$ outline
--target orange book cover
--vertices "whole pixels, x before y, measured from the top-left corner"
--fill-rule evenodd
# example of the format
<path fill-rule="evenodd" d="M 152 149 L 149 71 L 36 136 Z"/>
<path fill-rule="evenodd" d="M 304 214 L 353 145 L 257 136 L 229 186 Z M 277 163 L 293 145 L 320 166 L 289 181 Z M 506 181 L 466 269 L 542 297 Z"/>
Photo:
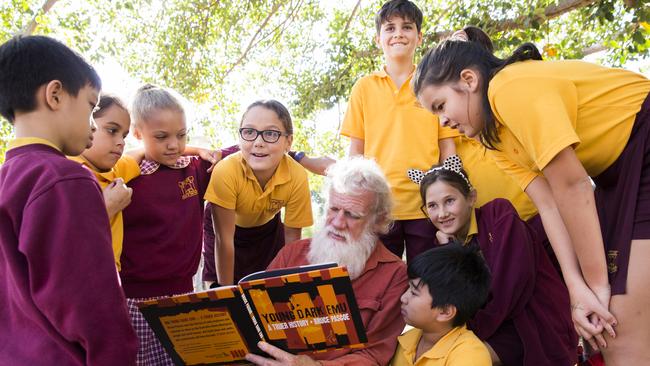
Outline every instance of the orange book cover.
<path fill-rule="evenodd" d="M 148 301 L 138 304 L 142 313 L 176 365 L 202 365 L 245 364 L 245 353 L 262 353 L 255 344 L 262 339 L 293 354 L 324 351 L 343 347 L 362 348 L 367 339 L 347 270 L 334 264 L 315 265 L 259 272 L 243 278 L 237 286 L 226 286 L 207 291 Z"/>

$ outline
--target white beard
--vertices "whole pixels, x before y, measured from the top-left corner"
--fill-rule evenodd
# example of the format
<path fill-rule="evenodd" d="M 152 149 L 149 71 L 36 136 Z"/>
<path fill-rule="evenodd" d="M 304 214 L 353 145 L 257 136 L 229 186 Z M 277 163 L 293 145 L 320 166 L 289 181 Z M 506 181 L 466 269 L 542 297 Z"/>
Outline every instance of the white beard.
<path fill-rule="evenodd" d="M 310 264 L 314 264 L 330 262 L 335 262 L 339 265 L 347 268 L 350 277 L 353 281 L 360 276 L 364 268 L 369 257 L 375 248 L 377 240 L 377 236 L 370 228 L 371 224 L 365 229 L 358 240 L 351 240 L 349 233 L 342 233 L 328 225 L 318 231 L 312 239 L 307 257 Z M 329 237 L 327 233 L 331 231 L 346 238 L 346 242 L 338 241 Z"/>

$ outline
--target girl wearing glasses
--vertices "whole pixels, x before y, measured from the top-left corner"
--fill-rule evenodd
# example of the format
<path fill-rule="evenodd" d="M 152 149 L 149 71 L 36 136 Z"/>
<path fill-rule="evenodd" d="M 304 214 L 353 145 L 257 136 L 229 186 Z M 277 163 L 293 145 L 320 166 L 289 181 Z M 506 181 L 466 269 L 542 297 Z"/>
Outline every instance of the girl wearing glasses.
<path fill-rule="evenodd" d="M 273 100 L 263 100 L 252 103 L 243 115 L 239 130 L 241 151 L 224 160 L 215 167 L 205 196 L 206 200 L 212 203 L 212 213 L 216 235 L 215 246 L 215 260 L 218 285 L 232 285 L 245 275 L 257 271 L 264 270 L 284 244 L 300 239 L 302 228 L 313 225 L 310 196 L 306 172 L 302 166 L 287 155 L 291 147 L 293 136 L 292 120 L 288 111 L 280 102 Z M 280 210 L 285 207 L 284 226 L 280 218 Z"/>
<path fill-rule="evenodd" d="M 422 209 L 436 228 L 438 241 L 443 244 L 454 241 L 467 245 L 475 245 L 479 247 L 492 273 L 492 283 L 488 302 L 467 324 L 488 347 L 495 365 L 522 365 L 567 366 L 576 364 L 576 350 L 577 338 L 571 318 L 568 292 L 547 255 L 538 235 L 518 215 L 512 204 L 507 200 L 498 198 L 485 204 L 480 208 L 474 208 L 477 193 L 471 184 L 457 157 L 453 155 L 441 166 L 412 178 L 415 182 L 420 181 L 420 193 L 423 204 Z M 456 164 L 450 164 L 449 160 L 454 158 L 458 159 Z"/>

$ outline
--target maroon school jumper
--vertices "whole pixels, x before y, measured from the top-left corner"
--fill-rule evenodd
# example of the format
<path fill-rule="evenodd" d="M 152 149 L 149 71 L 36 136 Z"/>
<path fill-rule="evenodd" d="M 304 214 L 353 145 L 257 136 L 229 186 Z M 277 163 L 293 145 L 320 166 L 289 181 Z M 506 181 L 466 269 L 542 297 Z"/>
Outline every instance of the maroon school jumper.
<path fill-rule="evenodd" d="M 6 161 L 0 170 L 0 314 L 0 365 L 132 365 L 135 361 L 137 341 L 127 313 L 124 296 L 119 286 L 112 250 L 109 222 L 100 188 L 90 172 L 77 163 L 67 159 L 60 151 L 43 144 L 34 144 L 13 148 L 6 153 Z"/>
<path fill-rule="evenodd" d="M 577 361 L 577 338 L 571 318 L 568 291 L 550 261 L 541 242 L 536 237 L 528 226 L 519 217 L 511 203 L 504 199 L 496 199 L 475 210 L 479 233 L 471 239 L 470 245 L 479 245 L 492 275 L 492 281 L 488 303 L 475 316 L 468 324 L 478 337 L 490 344 L 505 365 L 548 366 L 557 366 L 574 365 Z"/>
<path fill-rule="evenodd" d="M 120 274 L 125 292 L 127 298 L 145 298 L 184 293 L 193 291 L 192 277 L 197 271 L 201 253 L 202 233 L 203 196 L 209 181 L 207 170 L 211 164 L 193 156 L 190 163 L 186 168 L 174 169 L 161 165 L 154 173 L 136 178 L 127 184 L 134 189 L 130 205 L 123 211 L 124 219 L 124 240 L 121 258 L 122 268 Z"/>

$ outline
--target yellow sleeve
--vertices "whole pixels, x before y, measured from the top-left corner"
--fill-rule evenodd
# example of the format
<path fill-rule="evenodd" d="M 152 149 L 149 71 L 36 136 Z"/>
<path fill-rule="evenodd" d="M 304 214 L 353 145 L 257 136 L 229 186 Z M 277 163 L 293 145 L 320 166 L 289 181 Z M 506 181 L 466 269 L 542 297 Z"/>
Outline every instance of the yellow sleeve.
<path fill-rule="evenodd" d="M 577 145 L 580 141 L 575 129 L 577 117 L 578 103 L 577 89 L 573 83 L 567 80 L 549 78 L 528 77 L 526 78 L 516 78 L 502 84 L 492 94 L 490 102 L 495 113 L 496 118 L 506 126 L 519 141 L 540 171 L 564 148 Z"/>
<path fill-rule="evenodd" d="M 140 175 L 140 168 L 138 162 L 132 157 L 127 155 L 123 155 L 117 162 L 113 168 L 117 177 L 119 177 L 123 179 L 125 183 L 126 183 Z"/>
<path fill-rule="evenodd" d="M 238 187 L 237 171 L 236 170 L 239 166 L 238 160 L 229 158 L 219 162 L 214 168 L 211 174 L 210 180 L 203 199 L 227 209 L 235 210 L 238 191 L 237 187 Z"/>
<path fill-rule="evenodd" d="M 357 81 L 353 87 L 351 93 L 340 134 L 344 136 L 357 138 L 363 140 L 365 139 L 364 126 L 363 101 L 363 90 L 361 84 L 361 80 Z"/>
<path fill-rule="evenodd" d="M 490 355 L 488 349 L 477 337 L 475 340 L 469 341 L 465 341 L 457 345 L 450 351 L 445 365 L 454 366 L 491 366 L 492 364 Z"/>
<path fill-rule="evenodd" d="M 539 174 L 513 162 L 507 155 L 501 151 L 487 149 L 486 152 L 489 157 L 496 163 L 497 167 L 512 178 L 524 192 L 527 187 Z"/>
<path fill-rule="evenodd" d="M 437 124 L 438 126 L 438 139 L 441 140 L 447 138 L 452 138 L 460 136 L 460 134 L 457 130 L 449 128 L 450 127 L 442 127 L 439 122 L 439 118 L 436 114 L 432 116 L 434 117 L 432 122 Z"/>
<path fill-rule="evenodd" d="M 284 220 L 284 224 L 289 227 L 300 228 L 311 226 L 313 223 L 310 192 L 309 188 L 307 175 L 303 167 L 294 167 L 292 173 L 292 189 L 285 209 Z"/>

